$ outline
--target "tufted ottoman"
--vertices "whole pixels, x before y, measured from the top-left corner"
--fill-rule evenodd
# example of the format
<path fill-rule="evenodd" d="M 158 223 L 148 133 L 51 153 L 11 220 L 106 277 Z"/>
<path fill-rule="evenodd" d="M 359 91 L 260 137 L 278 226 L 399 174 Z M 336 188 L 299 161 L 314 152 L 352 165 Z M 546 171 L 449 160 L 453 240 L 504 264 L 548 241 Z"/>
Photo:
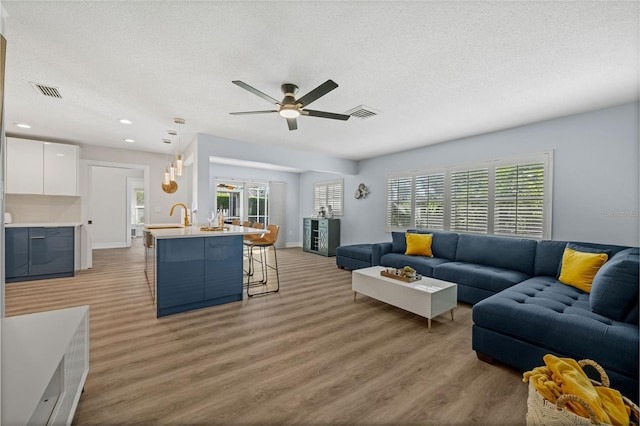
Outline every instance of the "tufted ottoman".
<path fill-rule="evenodd" d="M 357 244 L 353 245 L 337 246 L 336 253 L 336 263 L 339 268 L 352 270 L 366 268 L 372 266 L 372 244 Z"/>
<path fill-rule="evenodd" d="M 577 359 L 592 359 L 603 367 L 611 379 L 611 387 L 620 390 L 623 394 L 636 401 L 638 397 L 639 338 L 637 325 L 618 321 L 592 312 L 589 302 L 589 294 L 563 284 L 551 277 L 540 276 L 524 281 L 479 302 L 473 306 L 472 316 L 474 321 L 472 344 L 480 359 L 485 360 L 484 353 L 499 361 L 525 371 L 544 364 L 541 358 L 547 353 Z"/>

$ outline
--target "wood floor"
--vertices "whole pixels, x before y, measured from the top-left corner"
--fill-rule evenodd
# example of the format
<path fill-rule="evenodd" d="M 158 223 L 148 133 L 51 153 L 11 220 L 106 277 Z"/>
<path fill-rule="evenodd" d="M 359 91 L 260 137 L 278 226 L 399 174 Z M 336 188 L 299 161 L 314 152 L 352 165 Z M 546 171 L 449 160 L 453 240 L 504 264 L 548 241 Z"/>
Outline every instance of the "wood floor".
<path fill-rule="evenodd" d="M 479 361 L 471 349 L 471 307 L 460 303 L 453 322 L 448 314 L 433 319 L 433 333 L 427 333 L 427 320 L 361 295 L 354 304 L 350 287 L 351 273 L 335 267 L 335 259 L 307 253 L 298 248 L 278 250 L 281 282 L 280 293 L 157 319 L 145 277 L 143 250 L 138 240 L 133 248 L 94 251 L 94 268 L 70 278 L 6 284 L 6 316 L 90 304 L 90 372 L 73 424 L 312 424 L 524 424 L 527 390 L 519 372 Z"/>

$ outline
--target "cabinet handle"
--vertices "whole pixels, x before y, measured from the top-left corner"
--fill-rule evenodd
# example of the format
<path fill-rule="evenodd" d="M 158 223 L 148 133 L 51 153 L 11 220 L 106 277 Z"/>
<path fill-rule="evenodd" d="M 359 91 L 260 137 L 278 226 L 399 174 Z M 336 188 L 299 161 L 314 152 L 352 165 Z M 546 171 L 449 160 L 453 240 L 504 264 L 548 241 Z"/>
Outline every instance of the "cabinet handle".
<path fill-rule="evenodd" d="M 38 236 L 36 237 L 30 237 L 30 239 L 45 239 L 45 236 Z"/>

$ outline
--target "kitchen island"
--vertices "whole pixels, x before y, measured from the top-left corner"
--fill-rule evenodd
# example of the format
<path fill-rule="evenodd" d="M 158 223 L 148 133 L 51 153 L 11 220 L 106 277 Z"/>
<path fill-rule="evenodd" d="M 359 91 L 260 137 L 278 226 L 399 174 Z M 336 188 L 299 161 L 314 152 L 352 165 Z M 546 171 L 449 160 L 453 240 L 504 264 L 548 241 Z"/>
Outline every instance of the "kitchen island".
<path fill-rule="evenodd" d="M 147 225 L 145 234 L 146 256 L 146 273 L 158 317 L 242 300 L 243 282 L 243 236 L 251 234 L 262 234 L 269 231 L 233 225 L 225 225 L 224 231 L 204 231 L 197 226 L 169 228 Z"/>

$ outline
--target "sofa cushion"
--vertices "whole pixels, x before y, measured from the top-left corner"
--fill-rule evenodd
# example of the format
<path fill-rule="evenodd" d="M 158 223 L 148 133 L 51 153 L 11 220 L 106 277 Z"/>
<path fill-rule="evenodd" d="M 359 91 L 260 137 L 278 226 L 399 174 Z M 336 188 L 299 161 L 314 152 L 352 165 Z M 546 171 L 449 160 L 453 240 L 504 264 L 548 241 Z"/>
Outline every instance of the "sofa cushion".
<path fill-rule="evenodd" d="M 556 277 L 558 278 L 560 277 L 564 259 L 566 252 L 566 248 L 577 251 L 585 253 L 590 253 L 601 254 L 603 253 L 607 255 L 607 260 L 611 258 L 614 252 L 610 249 L 602 247 L 594 247 L 578 244 L 580 243 L 567 243 L 560 262 L 557 273 Z"/>
<path fill-rule="evenodd" d="M 407 248 L 405 254 L 408 255 L 414 255 L 430 257 L 434 257 L 431 248 L 433 235 L 430 234 L 405 233 L 406 239 Z"/>
<path fill-rule="evenodd" d="M 392 253 L 398 253 L 405 254 L 407 246 L 406 243 L 406 233 L 402 232 L 392 232 Z"/>
<path fill-rule="evenodd" d="M 569 243 L 563 254 L 561 270 L 558 280 L 564 284 L 572 286 L 588 293 L 591 291 L 591 286 L 594 278 L 598 271 L 607 261 L 610 256 L 606 253 L 594 253 L 576 250 L 572 249 Z"/>
<path fill-rule="evenodd" d="M 615 320 L 638 324 L 638 317 L 627 318 L 635 306 L 637 312 L 639 292 L 639 278 L 640 258 L 637 254 L 629 253 L 620 253 L 600 269 L 594 278 L 589 299 L 590 306 L 593 312 L 606 316 Z"/>
<path fill-rule="evenodd" d="M 499 268 L 512 270 L 521 272 L 529 276 L 533 276 L 537 241 L 530 239 L 526 239 L 480 235 L 460 234 L 458 242 L 455 260 L 458 262 L 463 262 L 491 266 Z"/>
<path fill-rule="evenodd" d="M 455 283 L 484 289 L 496 293 L 501 291 L 525 280 L 531 277 L 523 273 L 508 269 L 494 267 L 490 266 L 457 262 L 448 262 L 437 266 L 434 270 L 433 275 L 436 278 Z"/>
<path fill-rule="evenodd" d="M 336 248 L 336 255 L 354 259 L 367 262 L 371 262 L 372 250 L 372 244 L 356 244 L 350 245 L 340 246 Z"/>
<path fill-rule="evenodd" d="M 433 258 L 418 256 L 408 256 L 403 254 L 393 253 L 388 253 L 380 257 L 380 265 L 383 266 L 397 268 L 401 268 L 405 266 L 409 266 L 415 269 L 420 274 L 429 277 L 433 277 L 433 268 L 438 265 L 448 262 L 448 260 L 439 258 Z"/>
<path fill-rule="evenodd" d="M 550 351 L 579 359 L 589 358 L 595 360 L 605 368 L 633 377 L 638 375 L 638 348 L 639 338 L 637 326 L 617 321 L 591 311 L 588 294 L 576 288 L 564 285 L 552 277 L 534 277 L 475 304 L 472 313 L 474 323 L 478 326 L 545 348 Z"/>
<path fill-rule="evenodd" d="M 534 276 L 541 276 L 558 277 L 562 257 L 568 241 L 560 241 L 542 240 L 537 242 L 535 259 Z M 610 250 L 611 254 L 610 258 L 614 256 L 621 251 L 627 249 L 627 247 L 590 243 L 577 242 L 578 245 L 602 250 Z"/>
<path fill-rule="evenodd" d="M 459 234 L 453 232 L 419 229 L 411 229 L 406 232 L 415 233 L 428 233 L 433 235 L 432 242 L 432 252 L 434 257 L 446 259 L 451 261 L 455 260 Z"/>

